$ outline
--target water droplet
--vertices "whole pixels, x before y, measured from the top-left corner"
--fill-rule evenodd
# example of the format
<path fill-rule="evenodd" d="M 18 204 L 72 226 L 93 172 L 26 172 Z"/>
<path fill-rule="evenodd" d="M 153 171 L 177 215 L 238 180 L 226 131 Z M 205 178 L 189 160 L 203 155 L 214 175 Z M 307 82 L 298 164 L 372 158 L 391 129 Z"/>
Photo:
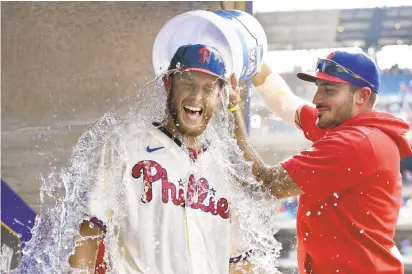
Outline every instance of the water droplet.
<path fill-rule="evenodd" d="M 321 209 L 323 209 L 323 205 L 321 205 Z"/>
<path fill-rule="evenodd" d="M 337 203 L 334 203 L 334 206 L 337 206 Z"/>
<path fill-rule="evenodd" d="M 364 232 L 364 230 L 360 230 L 360 233 L 363 234 Z"/>
<path fill-rule="evenodd" d="M 367 215 L 369 215 L 369 212 L 366 212 Z"/>
<path fill-rule="evenodd" d="M 307 237 L 309 234 L 308 232 L 305 233 Z"/>
<path fill-rule="evenodd" d="M 362 175 L 362 172 L 359 173 Z"/>
<path fill-rule="evenodd" d="M 304 238 L 304 241 L 306 241 L 306 238 Z"/>
<path fill-rule="evenodd" d="M 387 181 L 387 184 L 389 184 L 389 181 Z"/>
<path fill-rule="evenodd" d="M 318 211 L 318 215 L 321 215 L 321 213 L 322 212 Z"/>
<path fill-rule="evenodd" d="M 89 227 L 92 228 L 96 225 L 92 222 L 89 222 Z"/>
<path fill-rule="evenodd" d="M 350 171 L 350 168 L 348 168 L 348 171 Z"/>
<path fill-rule="evenodd" d="M 338 194 L 336 193 L 332 194 L 337 198 L 339 198 Z"/>
<path fill-rule="evenodd" d="M 312 215 L 311 214 L 311 212 L 309 211 L 305 214 L 308 216 Z"/>

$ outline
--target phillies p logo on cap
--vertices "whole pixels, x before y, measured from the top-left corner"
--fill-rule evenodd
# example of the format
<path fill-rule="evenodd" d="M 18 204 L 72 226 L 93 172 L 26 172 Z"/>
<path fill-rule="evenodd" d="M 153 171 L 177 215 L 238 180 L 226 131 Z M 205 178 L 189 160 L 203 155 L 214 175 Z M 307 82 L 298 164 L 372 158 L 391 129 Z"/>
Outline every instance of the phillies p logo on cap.
<path fill-rule="evenodd" d="M 203 47 L 205 48 L 200 48 L 198 51 L 198 52 L 201 56 L 201 59 L 198 61 L 201 63 L 205 63 L 207 57 L 211 56 L 211 53 L 207 48 Z"/>
<path fill-rule="evenodd" d="M 226 72 L 227 74 L 225 63 L 223 58 L 217 50 L 213 47 L 200 44 L 190 45 L 184 45 L 178 48 L 172 59 L 169 67 L 169 71 L 177 68 L 182 71 L 187 70 L 197 71 L 213 75 L 223 80 L 227 77 Z M 179 69 L 177 65 L 177 64 L 179 64 Z"/>

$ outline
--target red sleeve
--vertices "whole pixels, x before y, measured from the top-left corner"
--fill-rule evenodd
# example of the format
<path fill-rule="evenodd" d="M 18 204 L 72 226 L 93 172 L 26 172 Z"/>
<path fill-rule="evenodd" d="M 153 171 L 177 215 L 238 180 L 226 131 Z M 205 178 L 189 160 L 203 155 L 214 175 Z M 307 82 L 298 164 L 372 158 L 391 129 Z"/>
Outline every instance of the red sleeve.
<path fill-rule="evenodd" d="M 285 160 L 281 164 L 305 194 L 322 195 L 327 195 L 344 190 L 375 173 L 375 160 L 373 150 L 369 141 L 364 134 L 355 130 L 342 130 L 329 133 L 312 145 L 312 147 L 304 151 Z"/>
<path fill-rule="evenodd" d="M 327 131 L 320 128 L 316 126 L 317 117 L 316 112 L 316 108 L 313 107 L 308 105 L 304 105 L 301 110 L 299 117 L 300 119 L 300 123 L 305 136 L 307 139 L 313 142 L 317 141 L 325 135 Z"/>

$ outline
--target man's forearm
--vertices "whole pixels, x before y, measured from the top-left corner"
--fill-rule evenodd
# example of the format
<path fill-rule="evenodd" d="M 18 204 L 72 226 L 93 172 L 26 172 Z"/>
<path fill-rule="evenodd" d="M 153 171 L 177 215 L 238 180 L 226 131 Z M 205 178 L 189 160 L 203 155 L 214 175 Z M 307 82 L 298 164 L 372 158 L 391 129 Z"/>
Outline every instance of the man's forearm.
<path fill-rule="evenodd" d="M 261 71 L 257 73 L 253 79 L 253 84 L 269 109 L 284 121 L 292 125 L 295 125 L 298 129 L 302 129 L 300 121 L 300 111 L 303 105 L 310 105 L 311 103 L 304 100 L 294 94 L 288 85 L 281 76 L 273 72 L 271 68 L 266 63 L 261 67 Z"/>
<path fill-rule="evenodd" d="M 283 167 L 283 166 L 279 164 L 274 166 L 270 167 L 264 169 L 264 171 L 260 173 L 262 177 L 258 178 L 263 182 L 262 187 L 263 191 L 267 191 L 274 196 L 279 199 L 296 196 L 300 195 L 304 193 L 300 187 L 296 183 L 293 179 Z"/>
<path fill-rule="evenodd" d="M 86 237 L 86 239 L 79 239 L 76 243 L 75 254 L 71 256 L 69 260 L 71 267 L 86 270 L 90 273 L 94 273 L 94 272 L 99 245 L 99 238 L 102 237 L 103 233 L 100 228 L 96 226 L 92 226 L 89 221 L 84 221 L 80 227 L 80 233 L 81 237 Z"/>
<path fill-rule="evenodd" d="M 235 122 L 235 133 L 238 145 L 243 152 L 244 153 L 244 157 L 246 161 L 253 161 L 253 175 L 259 178 L 259 174 L 262 173 L 265 167 L 264 162 L 256 152 L 250 143 L 246 130 L 243 118 L 242 117 L 242 113 L 238 110 L 233 113 Z"/>
<path fill-rule="evenodd" d="M 243 151 L 245 160 L 254 162 L 252 171 L 257 180 L 262 182 L 262 190 L 267 191 L 277 198 L 284 198 L 303 194 L 303 192 L 296 184 L 284 168 L 280 165 L 270 167 L 266 166 L 260 156 L 256 152 L 250 143 L 246 130 L 242 116 L 241 111 L 237 111 L 234 113 L 235 125 L 235 131 L 237 142 L 242 151 Z"/>
<path fill-rule="evenodd" d="M 253 270 L 253 265 L 247 261 L 243 261 L 241 264 L 241 265 L 234 264 L 230 264 L 230 274 L 251 274 L 255 273 Z"/>

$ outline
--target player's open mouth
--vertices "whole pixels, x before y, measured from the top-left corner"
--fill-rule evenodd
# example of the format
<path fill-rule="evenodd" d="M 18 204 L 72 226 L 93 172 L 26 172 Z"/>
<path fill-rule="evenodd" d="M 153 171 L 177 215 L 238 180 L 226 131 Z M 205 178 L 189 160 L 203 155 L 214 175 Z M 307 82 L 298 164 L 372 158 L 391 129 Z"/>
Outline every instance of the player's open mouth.
<path fill-rule="evenodd" d="M 183 107 L 185 112 L 190 120 L 195 120 L 199 119 L 202 115 L 203 111 L 202 108 L 191 106 L 186 105 L 186 106 Z"/>

